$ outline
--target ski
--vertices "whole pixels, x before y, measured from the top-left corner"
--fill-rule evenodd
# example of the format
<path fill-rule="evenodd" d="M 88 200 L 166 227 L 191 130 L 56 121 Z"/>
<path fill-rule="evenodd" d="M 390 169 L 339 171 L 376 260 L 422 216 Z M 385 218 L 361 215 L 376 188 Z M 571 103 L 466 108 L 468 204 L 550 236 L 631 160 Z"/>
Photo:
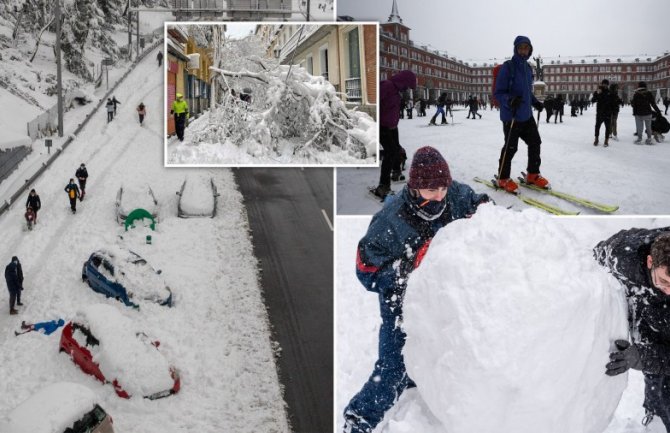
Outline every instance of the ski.
<path fill-rule="evenodd" d="M 493 189 L 504 192 L 508 194 L 513 195 L 523 202 L 528 205 L 545 211 L 555 215 L 578 215 L 579 212 L 568 211 L 549 204 L 518 193 L 510 193 L 502 189 L 497 187 L 493 181 L 487 180 L 477 177 L 472 179 L 476 182 L 481 183 Z"/>
<path fill-rule="evenodd" d="M 526 188 L 537 191 L 557 197 L 575 204 L 594 209 L 606 213 L 612 213 L 618 210 L 620 206 L 612 205 L 608 205 L 595 202 L 569 194 L 551 189 L 542 188 L 526 183 L 524 177 L 519 177 L 520 184 Z"/>

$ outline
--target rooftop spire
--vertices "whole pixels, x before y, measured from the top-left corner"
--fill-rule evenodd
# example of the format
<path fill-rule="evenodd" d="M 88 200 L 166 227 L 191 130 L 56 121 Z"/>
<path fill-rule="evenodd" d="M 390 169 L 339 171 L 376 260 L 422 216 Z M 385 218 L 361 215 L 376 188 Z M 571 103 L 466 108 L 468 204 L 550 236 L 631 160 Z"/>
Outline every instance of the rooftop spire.
<path fill-rule="evenodd" d="M 389 24 L 390 23 L 398 23 L 402 24 L 402 20 L 399 15 L 398 10 L 397 4 L 396 0 L 393 0 L 392 10 L 391 14 L 388 19 Z"/>

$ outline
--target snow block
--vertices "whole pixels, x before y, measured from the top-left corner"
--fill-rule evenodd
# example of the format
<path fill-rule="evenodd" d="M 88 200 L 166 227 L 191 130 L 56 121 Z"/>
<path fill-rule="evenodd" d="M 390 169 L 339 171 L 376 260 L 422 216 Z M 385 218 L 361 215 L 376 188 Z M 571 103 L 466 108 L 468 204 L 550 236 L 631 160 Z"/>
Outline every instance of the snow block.
<path fill-rule="evenodd" d="M 151 213 L 146 210 L 141 208 L 137 208 L 129 213 L 124 223 L 125 231 L 127 231 L 129 227 L 134 228 L 134 222 L 137 220 L 149 219 L 151 222 L 150 226 L 151 230 L 155 230 L 155 220 Z"/>
<path fill-rule="evenodd" d="M 604 374 L 614 340 L 628 337 L 626 297 L 616 280 L 595 262 L 590 246 L 584 248 L 562 222 L 532 210 L 513 212 L 501 207 L 485 205 L 470 219 L 456 221 L 440 231 L 434 239 L 420 267 L 410 276 L 405 303 L 404 328 L 408 335 L 404 354 L 409 375 L 417 384 L 419 393 L 449 433 L 538 433 L 603 433 L 613 415 L 627 382 L 627 374 L 611 378 Z"/>

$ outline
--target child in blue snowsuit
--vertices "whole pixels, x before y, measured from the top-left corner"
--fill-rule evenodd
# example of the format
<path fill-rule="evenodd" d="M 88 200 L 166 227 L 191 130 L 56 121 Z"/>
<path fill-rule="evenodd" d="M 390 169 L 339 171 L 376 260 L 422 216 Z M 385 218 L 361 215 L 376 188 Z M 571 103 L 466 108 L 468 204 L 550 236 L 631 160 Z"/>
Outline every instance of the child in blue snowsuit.
<path fill-rule="evenodd" d="M 405 334 L 402 329 L 402 308 L 408 276 L 420 263 L 437 231 L 452 221 L 471 216 L 479 205 L 490 200 L 486 194 L 477 194 L 468 186 L 452 180 L 447 162 L 436 149 L 426 146 L 416 151 L 411 166 L 408 184 L 400 193 L 387 200 L 383 209 L 374 216 L 366 234 L 359 243 L 357 253 L 357 276 L 366 289 L 378 294 L 382 321 L 379 333 L 379 356 L 370 377 L 358 394 L 354 396 L 345 409 L 345 433 L 368 433 L 372 431 L 406 388 L 415 386 L 406 371 L 402 351 L 405 341 Z"/>

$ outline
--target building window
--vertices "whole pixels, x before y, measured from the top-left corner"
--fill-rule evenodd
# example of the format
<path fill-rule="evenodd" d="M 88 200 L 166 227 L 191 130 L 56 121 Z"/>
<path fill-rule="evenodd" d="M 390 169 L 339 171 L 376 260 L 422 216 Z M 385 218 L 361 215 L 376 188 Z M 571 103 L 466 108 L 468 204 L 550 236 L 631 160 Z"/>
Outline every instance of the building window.
<path fill-rule="evenodd" d="M 328 63 L 328 50 L 327 45 L 320 49 L 319 55 L 320 59 L 320 68 L 321 74 L 327 81 L 328 79 L 328 70 L 329 72 Z M 387 64 L 386 59 L 387 58 L 382 58 L 384 61 L 385 66 Z"/>
<path fill-rule="evenodd" d="M 313 59 L 312 55 L 309 55 L 306 59 L 306 66 L 307 72 L 311 75 L 313 75 Z"/>

